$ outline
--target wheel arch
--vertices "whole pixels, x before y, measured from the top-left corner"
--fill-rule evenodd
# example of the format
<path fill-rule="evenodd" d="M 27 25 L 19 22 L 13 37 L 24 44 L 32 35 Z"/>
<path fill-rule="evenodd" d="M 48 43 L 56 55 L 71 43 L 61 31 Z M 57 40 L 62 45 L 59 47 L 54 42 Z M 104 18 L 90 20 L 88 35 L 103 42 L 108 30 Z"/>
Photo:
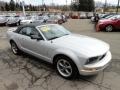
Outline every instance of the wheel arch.
<path fill-rule="evenodd" d="M 12 39 L 9 40 L 10 44 L 13 42 L 15 43 L 16 42 Z"/>
<path fill-rule="evenodd" d="M 81 67 L 80 61 L 76 54 L 74 54 L 74 53 L 68 50 L 69 51 L 65 50 L 66 52 L 60 52 L 54 55 L 52 59 L 52 63 L 55 64 L 56 60 L 57 57 L 61 57 L 61 56 L 64 56 L 68 58 L 76 65 L 77 68 L 79 73 L 79 68 Z M 67 53 L 68 52 L 68 53 Z"/>
<path fill-rule="evenodd" d="M 104 30 L 105 30 L 107 26 L 111 25 L 113 28 L 114 29 L 116 28 L 114 26 L 111 22 L 110 24 L 106 24 L 104 28 Z"/>

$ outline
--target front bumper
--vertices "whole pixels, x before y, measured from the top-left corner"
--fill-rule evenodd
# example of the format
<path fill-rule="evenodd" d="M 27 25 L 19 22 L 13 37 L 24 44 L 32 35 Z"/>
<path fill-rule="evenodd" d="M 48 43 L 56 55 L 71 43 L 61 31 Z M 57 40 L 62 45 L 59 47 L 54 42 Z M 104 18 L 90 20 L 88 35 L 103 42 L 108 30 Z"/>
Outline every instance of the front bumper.
<path fill-rule="evenodd" d="M 83 75 L 92 75 L 96 74 L 104 69 L 110 64 L 112 57 L 110 50 L 103 59 L 98 62 L 92 64 L 84 65 L 83 68 L 79 70 L 80 74 Z"/>
<path fill-rule="evenodd" d="M 106 25 L 107 24 L 99 23 L 96 25 L 96 31 L 98 32 L 104 30 L 105 27 Z"/>
<path fill-rule="evenodd" d="M 18 23 L 16 22 L 14 23 L 7 23 L 7 25 L 16 25 Z"/>

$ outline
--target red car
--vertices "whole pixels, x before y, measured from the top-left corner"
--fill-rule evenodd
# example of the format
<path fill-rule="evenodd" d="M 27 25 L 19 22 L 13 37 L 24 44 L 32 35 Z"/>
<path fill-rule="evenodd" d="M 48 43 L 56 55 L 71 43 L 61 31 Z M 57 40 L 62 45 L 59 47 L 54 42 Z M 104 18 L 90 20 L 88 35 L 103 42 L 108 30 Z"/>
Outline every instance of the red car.
<path fill-rule="evenodd" d="M 96 31 L 99 31 L 104 30 L 108 32 L 110 32 L 116 29 L 120 29 L 120 15 L 116 15 L 112 16 L 112 17 L 100 20 L 99 21 L 96 27 Z"/>

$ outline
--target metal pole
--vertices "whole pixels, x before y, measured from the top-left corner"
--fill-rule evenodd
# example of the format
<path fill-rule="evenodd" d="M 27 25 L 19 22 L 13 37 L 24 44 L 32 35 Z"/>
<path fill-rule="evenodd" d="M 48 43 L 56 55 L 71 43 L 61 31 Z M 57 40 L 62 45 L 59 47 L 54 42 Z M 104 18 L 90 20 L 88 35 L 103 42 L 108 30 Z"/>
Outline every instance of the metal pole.
<path fill-rule="evenodd" d="M 52 6 L 51 6 L 53 10 L 54 8 L 54 1 L 52 0 Z"/>
<path fill-rule="evenodd" d="M 67 6 L 67 0 L 66 1 L 66 11 L 68 9 Z"/>
<path fill-rule="evenodd" d="M 117 14 L 119 10 L 119 6 L 120 0 L 118 0 L 118 3 L 116 8 L 116 12 Z"/>
<path fill-rule="evenodd" d="M 22 5 L 23 11 L 24 16 L 26 16 L 25 9 L 24 5 L 25 5 L 24 1 L 22 1 Z"/>

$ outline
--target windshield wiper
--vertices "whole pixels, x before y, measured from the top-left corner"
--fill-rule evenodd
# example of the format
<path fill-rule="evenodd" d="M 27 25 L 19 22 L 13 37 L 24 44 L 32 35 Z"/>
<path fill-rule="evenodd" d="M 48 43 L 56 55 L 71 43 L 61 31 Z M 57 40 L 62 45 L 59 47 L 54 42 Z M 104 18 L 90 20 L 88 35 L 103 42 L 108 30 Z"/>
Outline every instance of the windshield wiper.
<path fill-rule="evenodd" d="M 53 37 L 48 40 L 52 40 L 58 38 L 60 37 L 58 37 Z"/>
<path fill-rule="evenodd" d="M 65 34 L 61 36 L 59 37 L 62 37 L 70 34 Z"/>
<path fill-rule="evenodd" d="M 50 38 L 49 40 L 55 39 L 58 38 L 68 35 L 70 34 L 64 34 L 63 36 L 59 36 L 59 37 L 58 36 Z"/>

